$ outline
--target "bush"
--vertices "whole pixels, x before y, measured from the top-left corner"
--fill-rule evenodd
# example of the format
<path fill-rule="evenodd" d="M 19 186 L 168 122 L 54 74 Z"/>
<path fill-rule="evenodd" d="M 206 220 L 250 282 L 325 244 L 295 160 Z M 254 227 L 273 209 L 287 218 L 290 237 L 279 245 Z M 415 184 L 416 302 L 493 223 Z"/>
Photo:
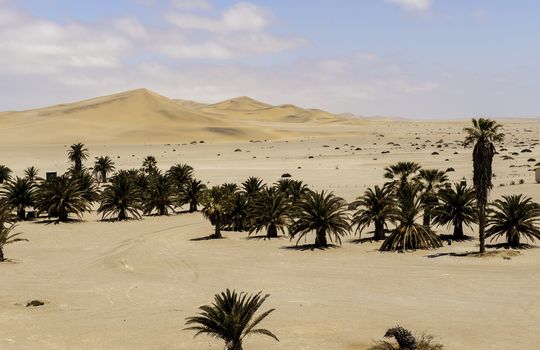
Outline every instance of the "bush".
<path fill-rule="evenodd" d="M 444 350 L 444 345 L 440 344 L 435 341 L 435 337 L 431 335 L 423 333 L 417 340 L 417 350 Z M 375 345 L 371 346 L 368 350 L 401 350 L 398 344 L 393 343 L 386 341 L 376 341 Z"/>

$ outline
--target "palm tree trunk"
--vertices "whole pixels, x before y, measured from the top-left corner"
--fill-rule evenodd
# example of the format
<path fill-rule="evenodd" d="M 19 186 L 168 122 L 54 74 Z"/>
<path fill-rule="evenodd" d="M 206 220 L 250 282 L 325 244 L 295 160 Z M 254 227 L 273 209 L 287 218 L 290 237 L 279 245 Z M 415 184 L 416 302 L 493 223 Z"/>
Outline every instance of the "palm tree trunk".
<path fill-rule="evenodd" d="M 485 206 L 481 204 L 479 204 L 479 217 L 478 215 L 479 223 L 479 239 L 480 253 L 484 253 L 485 251 Z"/>
<path fill-rule="evenodd" d="M 119 212 L 118 219 L 120 221 L 125 220 L 127 219 L 126 212 L 124 208 L 121 208 Z"/>
<path fill-rule="evenodd" d="M 268 227 L 267 236 L 269 238 L 274 238 L 278 236 L 277 233 L 277 229 L 276 225 L 272 224 Z"/>
<path fill-rule="evenodd" d="M 232 343 L 227 346 L 227 350 L 243 350 L 242 342 L 240 341 L 236 342 L 238 343 Z"/>
<path fill-rule="evenodd" d="M 513 248 L 519 248 L 520 242 L 520 238 L 519 234 L 515 234 L 515 235 L 509 237 L 508 241 L 508 245 Z"/>
<path fill-rule="evenodd" d="M 423 225 L 429 227 L 430 227 L 431 219 L 431 211 L 429 209 L 425 209 L 424 211 L 423 220 Z"/>
<path fill-rule="evenodd" d="M 0 246 L 0 262 L 4 261 L 5 259 L 2 246 Z"/>
<path fill-rule="evenodd" d="M 107 173 L 106 171 L 102 171 L 101 175 L 101 179 L 103 183 L 106 183 L 107 181 Z"/>
<path fill-rule="evenodd" d="M 376 241 L 383 240 L 385 239 L 384 224 L 384 222 L 378 221 L 376 221 L 375 224 L 374 240 Z"/>
<path fill-rule="evenodd" d="M 326 230 L 324 229 L 318 229 L 316 232 L 316 237 L 315 246 L 318 247 L 325 247 L 329 244 L 327 243 Z"/>
<path fill-rule="evenodd" d="M 221 231 L 221 221 L 220 219 L 216 219 L 214 225 L 215 223 L 215 229 L 214 238 L 222 238 Z"/>
<path fill-rule="evenodd" d="M 23 206 L 19 206 L 18 210 L 17 211 L 17 215 L 20 220 L 25 220 L 25 207 Z"/>
<path fill-rule="evenodd" d="M 191 201 L 190 204 L 189 211 L 190 213 L 193 212 L 197 211 L 197 203 L 193 201 Z"/>
<path fill-rule="evenodd" d="M 66 209 L 61 209 L 58 214 L 59 221 L 65 222 L 68 221 L 68 215 L 66 211 L 64 210 Z"/>
<path fill-rule="evenodd" d="M 456 221 L 454 224 L 453 240 L 463 240 L 464 238 L 463 225 L 462 221 Z"/>

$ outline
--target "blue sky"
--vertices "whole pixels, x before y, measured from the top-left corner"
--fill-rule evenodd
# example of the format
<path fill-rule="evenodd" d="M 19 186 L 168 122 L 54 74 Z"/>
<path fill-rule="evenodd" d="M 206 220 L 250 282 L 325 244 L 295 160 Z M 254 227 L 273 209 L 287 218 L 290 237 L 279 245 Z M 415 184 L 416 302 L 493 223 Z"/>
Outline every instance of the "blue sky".
<path fill-rule="evenodd" d="M 56 0 L 0 0 L 0 110 L 23 109 L 76 100 L 145 86 L 169 97 L 211 102 L 244 94 L 271 103 L 290 103 L 326 109 L 332 112 L 350 112 L 362 115 L 399 116 L 417 118 L 458 118 L 482 115 L 494 117 L 539 116 L 538 97 L 540 90 L 540 25 L 537 18 L 540 13 L 540 2 L 531 0 L 283 0 L 269 1 L 181 0 L 108 0 L 78 1 Z"/>

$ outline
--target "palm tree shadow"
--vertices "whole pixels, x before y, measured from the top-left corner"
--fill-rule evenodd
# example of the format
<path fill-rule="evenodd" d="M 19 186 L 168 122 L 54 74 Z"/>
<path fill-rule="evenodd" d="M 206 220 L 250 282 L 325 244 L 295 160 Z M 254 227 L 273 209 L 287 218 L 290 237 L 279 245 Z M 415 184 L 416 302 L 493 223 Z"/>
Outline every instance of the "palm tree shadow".
<path fill-rule="evenodd" d="M 286 238 L 286 236 L 270 237 L 269 237 L 266 235 L 258 235 L 254 236 L 249 236 L 244 239 L 249 240 L 267 240 L 278 239 L 282 239 Z"/>
<path fill-rule="evenodd" d="M 507 249 L 520 250 L 535 249 L 539 247 L 529 244 L 525 243 L 521 243 L 516 247 L 512 247 L 506 243 L 498 243 L 496 244 L 486 244 L 486 248 L 487 248 L 503 249 L 501 248 Z"/>
<path fill-rule="evenodd" d="M 71 224 L 83 222 L 83 220 L 81 219 L 75 219 L 71 218 L 66 221 L 61 221 L 57 219 L 47 219 L 49 218 L 45 219 L 30 221 L 34 224 L 47 225 L 53 224 L 56 225 L 61 223 L 64 224 Z"/>
<path fill-rule="evenodd" d="M 201 241 L 216 240 L 224 239 L 224 237 L 217 237 L 213 234 L 203 237 L 193 238 L 189 240 L 195 242 Z"/>
<path fill-rule="evenodd" d="M 440 233 L 439 238 L 444 241 L 459 242 L 471 241 L 475 239 L 475 237 L 465 235 L 462 239 L 455 239 L 452 234 L 441 234 Z"/>
<path fill-rule="evenodd" d="M 477 252 L 465 252 L 461 253 L 451 252 L 447 252 L 445 253 L 438 253 L 432 254 L 425 256 L 428 258 L 435 258 L 447 256 L 458 257 L 468 257 L 481 256 L 481 253 Z"/>
<path fill-rule="evenodd" d="M 376 242 L 376 243 L 384 241 L 382 240 L 375 240 L 371 237 L 365 237 L 367 238 L 363 238 L 353 239 L 349 240 L 349 243 L 356 244 L 371 243 Z"/>
<path fill-rule="evenodd" d="M 321 251 L 325 250 L 334 249 L 338 247 L 337 245 L 331 244 L 330 244 L 326 246 L 318 246 L 314 244 L 304 244 L 302 245 L 286 246 L 279 248 L 281 249 L 299 251 L 308 251 L 321 250 Z"/>

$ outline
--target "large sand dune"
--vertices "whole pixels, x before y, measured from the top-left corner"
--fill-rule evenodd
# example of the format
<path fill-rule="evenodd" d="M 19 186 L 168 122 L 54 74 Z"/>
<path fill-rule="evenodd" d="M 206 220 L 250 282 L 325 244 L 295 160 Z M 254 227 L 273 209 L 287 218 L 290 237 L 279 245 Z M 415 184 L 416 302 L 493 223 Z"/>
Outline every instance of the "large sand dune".
<path fill-rule="evenodd" d="M 139 89 L 112 95 L 77 102 L 24 111 L 6 112 L 0 113 L 0 142 L 6 144 L 59 144 L 71 142 L 75 134 L 82 142 L 93 143 L 137 143 L 186 142 L 194 140 L 216 141 L 275 139 L 305 135 L 308 131 L 301 128 L 290 129 L 286 125 L 290 123 L 310 124 L 305 127 L 331 122 L 350 121 L 350 119 L 337 117 L 321 110 L 305 109 L 292 105 L 273 106 L 244 96 L 209 105 L 192 101 L 170 99 L 146 89 Z"/>

